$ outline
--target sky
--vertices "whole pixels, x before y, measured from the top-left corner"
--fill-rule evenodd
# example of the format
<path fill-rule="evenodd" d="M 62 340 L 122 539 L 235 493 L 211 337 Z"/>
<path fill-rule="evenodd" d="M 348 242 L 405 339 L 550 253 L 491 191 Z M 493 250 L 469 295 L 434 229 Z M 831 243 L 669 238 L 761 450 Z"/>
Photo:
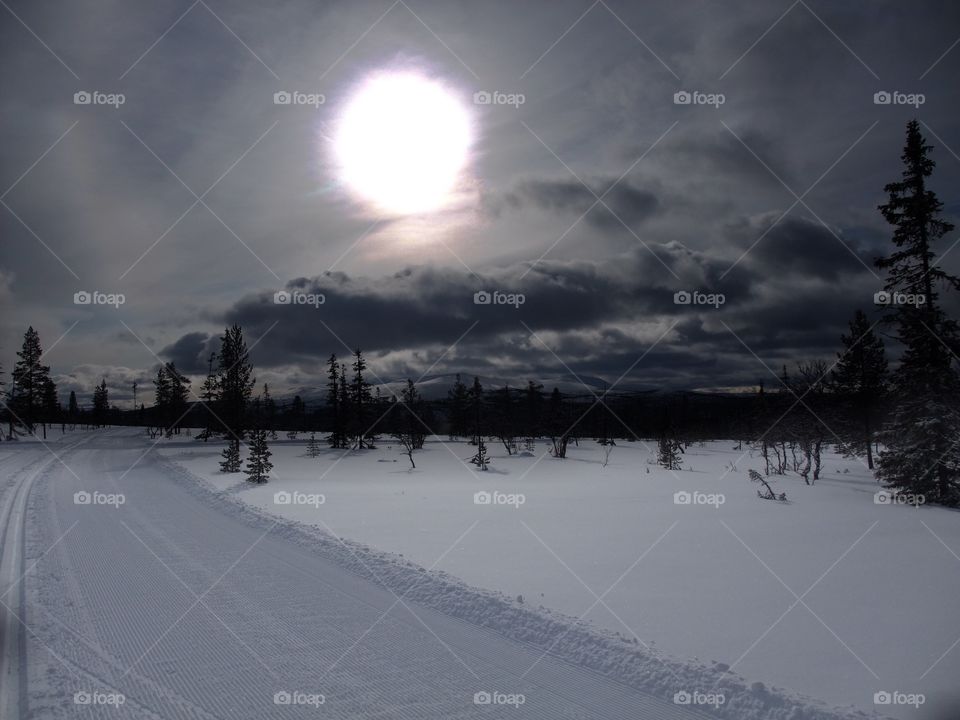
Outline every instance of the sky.
<path fill-rule="evenodd" d="M 899 179 L 905 123 L 919 118 L 938 165 L 931 183 L 955 221 L 960 170 L 960 7 L 950 2 L 719 2 L 712 0 L 487 2 L 408 0 L 317 2 L 45 2 L 5 0 L 0 7 L 0 361 L 8 373 L 28 324 L 38 330 L 59 387 L 85 397 L 104 376 L 116 402 L 127 402 L 135 379 L 145 388 L 161 359 L 200 377 L 226 323 L 242 323 L 259 377 L 281 395 L 320 386 L 327 356 L 363 347 L 375 380 L 458 372 L 515 380 L 577 376 L 633 387 L 687 389 L 773 385 L 782 365 L 817 358 L 832 361 L 856 307 L 879 319 L 872 299 L 885 280 L 872 261 L 890 250 L 890 231 L 877 210 L 886 183 Z M 343 117 L 372 78 L 417 76 L 459 108 L 471 135 L 454 186 L 438 207 L 410 214 L 372 202 L 349 183 L 341 158 Z M 944 268 L 960 272 L 956 230 L 939 243 Z M 451 156 L 447 151 L 408 158 L 410 179 Z M 79 292 L 123 295 L 123 304 L 76 304 Z M 276 104 L 278 91 L 323 97 L 313 104 Z M 323 299 L 323 304 L 276 303 L 278 290 Z M 407 189 L 406 171 L 398 183 L 374 156 L 374 177 Z M 513 303 L 475 304 L 481 290 Z M 478 104 L 482 91 L 513 102 Z M 699 293 L 691 304 L 677 304 L 677 292 Z M 370 121 L 399 122 L 388 109 Z M 84 93 L 100 93 L 91 104 L 75 102 Z M 892 103 L 877 104 L 877 92 L 892 93 Z"/>

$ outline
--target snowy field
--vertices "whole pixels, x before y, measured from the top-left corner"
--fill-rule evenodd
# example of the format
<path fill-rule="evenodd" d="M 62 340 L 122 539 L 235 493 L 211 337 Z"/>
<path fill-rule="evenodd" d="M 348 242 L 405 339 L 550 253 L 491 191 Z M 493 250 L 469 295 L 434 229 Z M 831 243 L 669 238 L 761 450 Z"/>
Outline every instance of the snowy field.
<path fill-rule="evenodd" d="M 678 659 L 696 661 L 762 683 L 792 690 L 828 703 L 901 718 L 934 718 L 947 703 L 956 707 L 960 669 L 960 513 L 940 508 L 895 506 L 874 502 L 878 487 L 859 460 L 825 454 L 823 478 L 811 487 L 794 475 L 772 478 L 774 490 L 786 492 L 789 503 L 760 500 L 747 469 L 763 470 L 762 461 L 724 441 L 691 446 L 683 457 L 683 470 L 671 473 L 654 464 L 655 444 L 621 442 L 608 456 L 592 441 L 570 449 L 566 461 L 548 457 L 543 442 L 532 452 L 508 457 L 501 445 L 490 443 L 491 468 L 485 473 L 462 461 L 474 452 L 468 444 L 432 438 L 415 457 L 417 469 L 385 438 L 376 450 L 349 453 L 324 449 L 318 458 L 306 457 L 304 436 L 271 442 L 275 467 L 270 484 L 255 487 L 216 470 L 220 445 L 185 440 L 165 442 L 161 454 L 213 486 L 253 506 L 449 574 L 472 586 L 499 592 L 526 607 L 582 619 L 597 630 Z M 925 694 L 925 705 L 874 704 L 875 693 Z M 690 503 L 676 502 L 678 491 L 693 495 Z M 492 496 L 490 504 L 477 503 L 476 492 Z"/>

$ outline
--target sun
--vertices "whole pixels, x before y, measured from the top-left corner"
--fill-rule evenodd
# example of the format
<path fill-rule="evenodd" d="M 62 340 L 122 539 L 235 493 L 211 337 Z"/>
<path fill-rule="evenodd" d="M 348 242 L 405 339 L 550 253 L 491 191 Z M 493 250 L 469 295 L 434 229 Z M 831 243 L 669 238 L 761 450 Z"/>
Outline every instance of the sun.
<path fill-rule="evenodd" d="M 356 194 L 383 212 L 406 215 L 437 210 L 450 203 L 468 160 L 472 139 L 471 117 L 454 93 L 440 83 L 414 72 L 383 72 L 369 77 L 348 100 L 338 121 L 333 144 L 341 179 Z"/>

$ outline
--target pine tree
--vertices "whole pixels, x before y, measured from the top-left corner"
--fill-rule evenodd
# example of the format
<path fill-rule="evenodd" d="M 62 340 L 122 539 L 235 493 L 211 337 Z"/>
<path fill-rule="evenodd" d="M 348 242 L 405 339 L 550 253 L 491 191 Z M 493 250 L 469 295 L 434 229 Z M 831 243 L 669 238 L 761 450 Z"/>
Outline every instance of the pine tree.
<path fill-rule="evenodd" d="M 341 402 L 342 396 L 340 385 L 342 379 L 335 354 L 331 354 L 328 360 L 326 405 L 329 411 L 331 426 L 330 434 L 327 439 L 329 446 L 335 450 L 346 447 L 344 428 L 344 408 Z"/>
<path fill-rule="evenodd" d="M 165 374 L 169 384 L 168 410 L 167 433 L 173 432 L 179 434 L 182 420 L 188 408 L 188 398 L 190 381 L 177 370 L 174 362 L 166 363 Z"/>
<path fill-rule="evenodd" d="M 220 470 L 224 473 L 235 473 L 241 471 L 240 440 L 229 435 L 227 439 L 227 444 L 221 454 Z"/>
<path fill-rule="evenodd" d="M 479 470 L 485 471 L 488 469 L 489 459 L 487 448 L 483 437 L 479 435 L 477 443 L 477 452 L 470 458 L 470 462 L 478 467 Z"/>
<path fill-rule="evenodd" d="M 292 400 L 289 412 L 290 424 L 291 429 L 299 432 L 304 427 L 304 419 L 306 412 L 306 406 L 300 395 L 296 394 Z"/>
<path fill-rule="evenodd" d="M 11 374 L 12 384 L 9 397 L 10 401 L 9 406 L 15 419 L 23 424 L 29 434 L 33 434 L 36 422 L 41 418 L 43 411 L 43 392 L 49 378 L 49 367 L 41 363 L 43 354 L 38 333 L 30 326 L 25 334 L 22 349 L 17 352 L 18 359 Z"/>
<path fill-rule="evenodd" d="M 225 329 L 218 355 L 219 362 L 217 373 L 217 403 L 222 421 L 228 434 L 228 444 L 223 453 L 224 460 L 221 465 L 222 472 L 239 472 L 241 468 L 239 446 L 245 430 L 245 414 L 255 381 L 247 347 L 243 337 L 242 329 L 238 324 Z"/>
<path fill-rule="evenodd" d="M 886 291 L 913 296 L 914 302 L 897 302 L 887 319 L 896 329 L 897 338 L 906 346 L 900 364 L 893 377 L 893 412 L 881 438 L 886 448 L 880 455 L 878 477 L 894 491 L 926 496 L 927 501 L 954 505 L 960 502 L 960 452 L 955 441 L 960 435 L 960 413 L 957 409 L 960 396 L 960 379 L 952 360 L 960 346 L 957 323 L 946 316 L 939 303 L 939 286 L 960 290 L 960 279 L 947 273 L 936 264 L 933 244 L 953 229 L 953 225 L 939 218 L 943 205 L 925 183 L 936 165 L 928 155 L 932 148 L 921 135 L 918 121 L 911 121 L 907 127 L 907 139 L 902 158 L 905 166 L 901 181 L 888 184 L 884 190 L 889 193 L 889 201 L 878 208 L 894 229 L 893 241 L 897 249 L 890 255 L 876 260 L 877 267 L 887 270 Z"/>
<path fill-rule="evenodd" d="M 261 427 L 251 432 L 251 439 L 249 445 L 249 454 L 247 460 L 245 472 L 250 482 L 258 484 L 266 483 L 273 466 L 269 459 L 272 454 L 269 449 L 267 441 L 267 431 Z"/>
<path fill-rule="evenodd" d="M 276 406 L 275 402 L 271 396 L 269 391 L 268 384 L 265 383 L 263 387 L 263 409 L 265 426 L 272 440 L 277 438 L 275 423 L 276 423 Z"/>
<path fill-rule="evenodd" d="M 95 387 L 93 394 L 93 404 L 94 422 L 98 427 L 106 424 L 109 411 L 109 398 L 108 389 L 104 378 L 101 383 Z"/>
<path fill-rule="evenodd" d="M 350 447 L 350 442 L 348 436 L 352 423 L 353 407 L 350 399 L 350 395 L 347 378 L 347 368 L 345 363 L 340 363 L 338 404 L 340 415 L 340 420 L 342 431 L 342 448 L 346 449 Z"/>
<path fill-rule="evenodd" d="M 211 352 L 208 361 L 208 372 L 201 387 L 201 393 L 200 398 L 204 407 L 204 429 L 198 434 L 197 439 L 203 439 L 206 443 L 216 431 L 214 413 L 212 406 L 216 399 L 217 395 L 217 377 L 213 369 L 214 362 L 217 357 L 216 353 Z"/>
<path fill-rule="evenodd" d="M 68 417 L 71 423 L 76 423 L 79 417 L 79 408 L 76 396 L 75 391 L 71 390 L 68 402 Z"/>
<path fill-rule="evenodd" d="M 483 429 L 483 388 L 478 377 L 475 376 L 473 383 L 469 391 L 469 412 L 471 417 L 472 429 L 472 439 L 471 444 L 479 444 L 482 439 Z"/>
<path fill-rule="evenodd" d="M 48 377 L 45 380 L 43 388 L 42 396 L 44 431 L 44 438 L 46 438 L 46 424 L 56 422 L 60 412 L 60 407 L 57 392 L 57 387 L 54 381 Z"/>
<path fill-rule="evenodd" d="M 461 375 L 458 373 L 452 389 L 448 391 L 449 423 L 449 432 L 450 438 L 466 436 L 470 431 L 471 422 L 468 412 L 468 406 L 470 401 L 468 389 L 461 379 Z"/>
<path fill-rule="evenodd" d="M 534 439 L 540 437 L 543 431 L 542 424 L 542 417 L 544 400 L 542 395 L 543 385 L 530 380 L 525 391 L 525 433 L 529 439 Z"/>
<path fill-rule="evenodd" d="M 860 427 L 848 435 L 852 438 L 846 442 L 846 448 L 849 452 L 866 455 L 869 469 L 874 469 L 873 448 L 877 410 L 886 391 L 887 379 L 887 363 L 883 341 L 873 330 L 864 312 L 858 309 L 849 324 L 850 334 L 840 336 L 845 350 L 838 353 L 838 361 L 832 373 L 833 388 L 844 400 Z"/>
<path fill-rule="evenodd" d="M 352 366 L 354 374 L 350 387 L 350 398 L 352 406 L 352 426 L 353 446 L 356 450 L 373 446 L 372 439 L 369 435 L 370 409 L 372 398 L 370 386 L 363 374 L 366 368 L 366 362 L 359 348 L 354 351 L 354 361 Z"/>
<path fill-rule="evenodd" d="M 514 454 L 517 450 L 515 439 L 516 426 L 513 402 L 509 385 L 505 385 L 503 389 L 497 393 L 495 397 L 494 414 L 496 433 L 503 445 L 508 455 Z"/>
<path fill-rule="evenodd" d="M 321 447 L 315 433 L 312 431 L 306 446 L 308 457 L 315 458 L 319 456 L 321 451 Z"/>
<path fill-rule="evenodd" d="M 667 469 L 673 471 L 681 469 L 680 457 L 683 451 L 682 446 L 675 438 L 670 435 L 668 431 L 663 431 L 658 440 L 658 464 Z"/>

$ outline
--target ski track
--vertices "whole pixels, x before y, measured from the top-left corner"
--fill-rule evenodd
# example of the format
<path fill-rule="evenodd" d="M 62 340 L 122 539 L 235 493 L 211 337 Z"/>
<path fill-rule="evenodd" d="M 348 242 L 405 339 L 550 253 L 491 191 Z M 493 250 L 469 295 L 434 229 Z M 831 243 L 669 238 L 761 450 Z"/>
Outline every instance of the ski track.
<path fill-rule="evenodd" d="M 140 460 L 135 472 L 125 472 L 148 448 L 146 440 L 123 429 L 96 433 L 86 444 L 64 451 L 64 461 L 80 480 L 54 459 L 38 474 L 29 508 L 31 557 L 36 558 L 67 533 L 27 577 L 30 717 L 148 718 L 152 719 L 273 718 L 480 718 L 687 720 L 708 715 L 664 698 L 670 674 L 705 692 L 716 675 L 659 660 L 621 642 L 510 603 L 494 593 L 474 590 L 441 573 L 428 573 L 405 561 L 286 522 L 281 523 L 209 487 L 151 452 Z M 806 720 L 873 717 L 853 711 L 833 712 L 764 693 L 746 691 L 712 717 Z M 122 692 L 127 700 L 121 707 L 73 704 L 78 691 Z M 123 506 L 74 505 L 73 494 L 80 490 L 125 494 Z M 520 707 L 472 704 L 474 692 L 524 693 L 527 702 Z M 274 693 L 283 690 L 325 694 L 322 707 L 274 704 Z M 519 679 L 557 638 L 563 638 L 523 679 Z M 735 675 L 719 689 L 736 693 Z"/>

